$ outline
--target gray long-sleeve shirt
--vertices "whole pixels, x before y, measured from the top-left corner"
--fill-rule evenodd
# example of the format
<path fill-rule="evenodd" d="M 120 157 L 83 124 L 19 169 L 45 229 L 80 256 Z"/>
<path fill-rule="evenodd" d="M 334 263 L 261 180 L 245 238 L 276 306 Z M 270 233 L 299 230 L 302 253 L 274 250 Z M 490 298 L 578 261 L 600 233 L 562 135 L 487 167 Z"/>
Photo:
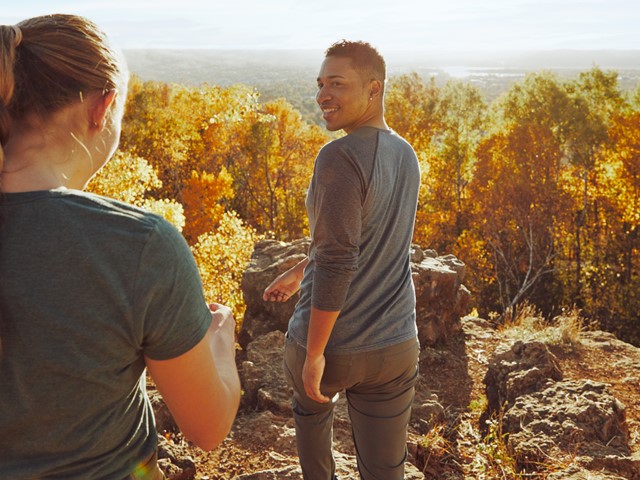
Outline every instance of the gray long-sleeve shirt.
<path fill-rule="evenodd" d="M 312 239 L 308 262 L 301 285 L 301 295 L 289 324 L 289 335 L 302 345 L 306 345 L 311 306 L 327 311 L 341 311 L 326 348 L 326 353 L 348 353 L 378 349 L 416 337 L 415 312 L 415 296 L 410 267 L 410 252 L 420 180 L 420 171 L 415 153 L 410 145 L 394 132 L 370 127 L 363 127 L 348 135 L 324 145 L 317 157 L 306 203 Z"/>

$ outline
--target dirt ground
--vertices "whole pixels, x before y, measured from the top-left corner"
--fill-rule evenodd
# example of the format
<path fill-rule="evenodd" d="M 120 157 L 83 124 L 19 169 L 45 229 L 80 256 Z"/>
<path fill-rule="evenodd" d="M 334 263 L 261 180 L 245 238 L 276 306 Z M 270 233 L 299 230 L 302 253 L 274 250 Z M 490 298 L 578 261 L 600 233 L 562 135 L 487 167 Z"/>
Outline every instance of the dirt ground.
<path fill-rule="evenodd" d="M 489 358 L 501 343 L 513 340 L 481 323 L 464 322 L 463 334 L 442 346 L 429 350 L 430 364 L 438 366 L 427 371 L 421 370 L 421 382 L 427 383 L 430 390 L 437 395 L 440 403 L 445 409 L 448 425 L 443 428 L 446 443 L 439 458 L 430 459 L 422 468 L 427 479 L 494 478 L 478 474 L 478 427 L 481 409 L 472 406 L 481 403 L 484 397 L 483 378 L 486 372 Z M 247 422 L 256 412 L 240 411 L 230 436 L 214 451 L 206 452 L 194 447 L 188 448 L 196 466 L 196 480 L 230 480 L 241 474 L 249 474 L 296 464 L 297 460 L 290 444 L 275 444 L 269 436 L 246 428 Z M 586 341 L 572 348 L 554 346 L 550 349 L 559 359 L 565 380 L 589 379 L 610 384 L 611 393 L 625 405 L 632 451 L 640 452 L 640 388 L 636 382 L 630 381 L 628 369 L 615 367 L 628 361 L 628 351 L 602 342 Z M 281 425 L 292 425 L 290 420 L 282 418 Z M 174 441 L 185 442 L 179 438 L 174 437 Z"/>

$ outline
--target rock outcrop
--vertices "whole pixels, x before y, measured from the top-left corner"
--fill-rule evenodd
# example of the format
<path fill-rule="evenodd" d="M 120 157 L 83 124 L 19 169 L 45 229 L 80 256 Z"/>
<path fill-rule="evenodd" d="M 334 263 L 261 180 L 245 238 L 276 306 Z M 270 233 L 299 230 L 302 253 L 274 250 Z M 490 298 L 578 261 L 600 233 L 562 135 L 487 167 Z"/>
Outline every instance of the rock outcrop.
<path fill-rule="evenodd" d="M 422 346 L 429 346 L 448 339 L 461 331 L 460 318 L 468 313 L 468 307 L 471 296 L 469 290 L 463 285 L 466 269 L 464 263 L 452 255 L 438 256 L 436 252 L 432 250 L 423 251 L 415 245 L 412 254 L 412 272 L 416 295 L 416 314 L 419 340 Z"/>
<path fill-rule="evenodd" d="M 243 400 L 243 406 L 248 406 L 254 409 L 289 415 L 292 390 L 287 384 L 283 369 L 284 333 L 279 330 L 275 330 L 258 338 L 247 346 L 247 358 L 241 365 L 241 381 L 244 391 Z"/>
<path fill-rule="evenodd" d="M 419 337 L 421 345 L 432 345 L 440 341 L 444 341 L 460 331 L 460 318 L 467 313 L 470 297 L 470 293 L 463 284 L 465 272 L 465 265 L 453 255 L 439 256 L 432 250 L 424 251 L 417 246 L 412 247 L 412 271 L 416 294 L 416 308 Z M 291 243 L 280 242 L 273 240 L 265 240 L 256 244 L 250 263 L 243 276 L 242 287 L 246 308 L 242 329 L 238 339 L 240 344 L 244 349 L 253 339 L 273 330 L 286 331 L 288 322 L 292 314 L 298 295 L 284 303 L 262 301 L 263 290 L 279 275 L 306 257 L 309 245 L 309 239 L 301 239 Z"/>
<path fill-rule="evenodd" d="M 509 447 L 523 471 L 535 471 L 541 465 L 553 461 L 556 465 L 571 457 L 571 471 L 558 478 L 590 478 L 581 476 L 581 469 L 606 471 L 610 476 L 604 478 L 622 478 L 640 480 L 640 459 L 632 457 L 629 445 L 629 434 L 625 416 L 625 407 L 609 392 L 606 384 L 585 380 L 562 381 L 562 373 L 556 358 L 542 342 L 516 342 L 509 351 L 496 353 L 489 364 L 485 380 L 488 403 L 487 413 L 498 414 L 497 421 L 501 421 L 501 432 L 507 435 Z M 482 419 L 486 419 L 491 415 L 484 415 Z"/>
<path fill-rule="evenodd" d="M 467 309 L 470 294 L 463 285 L 465 265 L 453 256 L 443 256 L 414 247 L 412 253 L 412 269 L 417 301 L 417 320 L 421 345 L 420 371 L 409 429 L 407 447 L 409 452 L 405 479 L 448 478 L 452 467 L 446 458 L 457 454 L 456 448 L 469 452 L 479 437 L 461 439 L 459 444 L 430 445 L 426 440 L 433 431 L 454 424 L 458 415 L 465 416 L 476 397 L 474 383 L 484 375 L 487 408 L 480 421 L 489 428 L 498 428 L 523 474 L 534 477 L 548 465 L 553 465 L 553 472 L 546 472 L 544 478 L 557 480 L 622 479 L 640 480 L 640 453 L 629 447 L 635 443 L 626 419 L 627 407 L 613 396 L 607 384 L 589 380 L 573 379 L 565 379 L 558 359 L 545 343 L 534 341 L 516 341 L 490 355 L 485 344 L 494 343 L 491 351 L 504 340 L 488 321 L 469 317 L 461 320 Z M 284 333 L 295 305 L 296 297 L 285 303 L 263 302 L 262 291 L 275 277 L 305 258 L 310 241 L 303 239 L 290 243 L 268 240 L 257 243 L 250 265 L 243 278 L 242 288 L 247 308 L 239 343 L 244 348 L 238 358 L 243 393 L 242 406 L 230 436 L 235 445 L 251 445 L 251 452 L 268 452 L 271 468 L 237 473 L 233 480 L 301 480 L 301 473 L 297 461 L 294 425 L 290 410 L 291 391 L 283 372 Z M 624 383 L 637 386 L 640 381 L 640 350 L 604 332 L 582 332 L 581 344 L 591 351 L 605 352 L 611 367 L 624 372 Z M 359 479 L 346 400 L 342 395 L 336 406 L 334 418 L 334 447 L 338 477 L 348 479 Z M 196 468 L 188 452 L 174 449 L 161 435 L 159 451 L 160 463 L 169 480 L 194 479 Z M 150 394 L 159 428 L 171 439 L 177 428 L 161 399 L 151 386 Z M 451 463 L 457 464 L 468 456 L 461 455 Z M 451 478 L 462 478 L 461 467 Z"/>
<path fill-rule="evenodd" d="M 550 381 L 562 381 L 562 374 L 557 360 L 544 343 L 540 342 L 534 342 L 524 343 L 517 340 L 508 351 L 495 354 L 489 366 L 484 380 L 488 404 L 488 413 L 493 414 L 503 408 L 508 409 L 515 401 L 520 396 L 541 390 Z"/>
<path fill-rule="evenodd" d="M 244 272 L 241 286 L 246 306 L 242 327 L 238 340 L 243 349 L 254 339 L 266 333 L 276 330 L 285 332 L 299 295 L 297 294 L 286 302 L 265 302 L 262 297 L 265 289 L 277 276 L 289 269 L 305 258 L 309 247 L 310 239 L 301 239 L 291 243 L 280 242 L 273 240 L 263 240 L 256 244 L 248 267 Z"/>

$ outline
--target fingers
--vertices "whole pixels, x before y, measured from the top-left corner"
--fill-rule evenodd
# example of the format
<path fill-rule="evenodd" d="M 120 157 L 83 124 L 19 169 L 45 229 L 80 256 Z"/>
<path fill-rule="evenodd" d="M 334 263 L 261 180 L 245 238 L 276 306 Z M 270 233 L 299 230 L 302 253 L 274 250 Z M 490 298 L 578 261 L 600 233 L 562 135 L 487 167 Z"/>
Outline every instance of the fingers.
<path fill-rule="evenodd" d="M 331 399 L 320 392 L 319 385 L 308 388 L 310 387 L 305 387 L 305 391 L 308 397 L 313 400 L 320 403 L 328 403 Z"/>
<path fill-rule="evenodd" d="M 216 303 L 209 303 L 208 306 L 211 312 L 216 313 L 214 312 L 219 312 L 223 314 L 231 313 L 231 309 L 227 306 L 222 304 Z"/>
<path fill-rule="evenodd" d="M 325 365 L 325 361 L 324 356 L 321 356 L 315 359 L 307 357 L 304 364 L 302 374 L 302 378 L 305 392 L 308 397 L 313 400 L 320 403 L 326 403 L 330 401 L 330 398 L 322 394 L 320 390 L 320 386 L 324 371 Z"/>
<path fill-rule="evenodd" d="M 299 288 L 299 280 L 297 280 L 295 275 L 292 270 L 288 270 L 279 276 L 266 287 L 263 294 L 263 301 L 280 302 L 287 302 Z"/>
<path fill-rule="evenodd" d="M 267 301 L 276 302 L 283 302 L 287 301 L 290 297 L 291 296 L 287 293 L 279 290 L 275 290 L 270 292 L 265 291 L 265 292 L 263 296 L 263 300 Z"/>
<path fill-rule="evenodd" d="M 232 310 L 228 307 L 224 305 L 215 303 L 212 303 L 208 305 L 213 317 L 212 323 L 219 329 L 225 328 L 233 332 L 235 329 L 235 319 Z"/>

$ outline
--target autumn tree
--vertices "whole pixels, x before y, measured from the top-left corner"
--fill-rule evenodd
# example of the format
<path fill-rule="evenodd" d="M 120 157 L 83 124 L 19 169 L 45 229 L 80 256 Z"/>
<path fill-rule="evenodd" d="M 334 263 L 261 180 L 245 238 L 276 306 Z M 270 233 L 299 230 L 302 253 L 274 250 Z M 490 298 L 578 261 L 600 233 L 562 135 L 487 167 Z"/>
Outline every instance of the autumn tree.
<path fill-rule="evenodd" d="M 432 77 L 427 83 L 416 73 L 391 77 L 385 91 L 385 117 L 389 126 L 412 145 L 416 151 L 423 151 L 429 148 L 435 128 L 435 112 L 438 102 L 439 91 Z"/>
<path fill-rule="evenodd" d="M 571 208 L 570 197 L 562 190 L 561 181 L 564 155 L 562 137 L 569 121 L 566 117 L 567 108 L 571 103 L 566 91 L 558 79 L 548 73 L 527 76 L 523 82 L 515 85 L 494 107 L 493 124 L 490 133 L 480 144 L 477 151 L 477 162 L 470 195 L 474 211 L 471 226 L 472 233 L 467 232 L 462 238 L 478 246 L 483 243 L 491 256 L 482 258 L 484 271 L 477 271 L 479 278 L 490 278 L 487 268 L 493 269 L 494 287 L 484 291 L 483 307 L 503 311 L 526 299 L 537 299 L 548 306 L 554 302 L 554 276 L 560 243 L 565 240 L 561 233 L 567 220 L 563 217 Z"/>
<path fill-rule="evenodd" d="M 629 110 L 611 120 L 609 132 L 610 144 L 602 154 L 605 161 L 601 162 L 596 200 L 598 208 L 600 247 L 598 253 L 600 261 L 592 266 L 589 272 L 594 281 L 590 282 L 590 288 L 585 307 L 598 319 L 602 327 L 618 334 L 627 339 L 640 343 L 640 259 L 640 112 L 636 110 Z"/>
<path fill-rule="evenodd" d="M 598 203 L 599 173 L 602 169 L 598 162 L 604 160 L 602 153 L 609 143 L 608 129 L 611 118 L 619 112 L 623 105 L 623 99 L 618 86 L 617 73 L 612 71 L 605 72 L 595 67 L 589 71 L 580 73 L 577 79 L 568 83 L 567 88 L 572 102 L 571 121 L 564 136 L 565 148 L 571 169 L 571 177 L 578 180 L 578 185 L 574 185 L 574 195 L 579 205 L 574 217 L 573 233 L 574 232 L 575 269 L 573 297 L 578 304 L 583 304 L 584 265 L 588 269 L 597 264 L 603 239 L 601 235 Z"/>
<path fill-rule="evenodd" d="M 454 251 L 457 239 L 468 227 L 469 214 L 468 195 L 468 188 L 475 166 L 475 151 L 485 132 L 486 106 L 479 91 L 470 84 L 457 81 L 449 81 L 441 91 L 433 114 L 434 132 L 430 149 L 431 154 L 424 166 L 422 203 L 424 206 L 419 217 L 420 225 L 426 230 L 429 245 L 439 251 Z"/>
<path fill-rule="evenodd" d="M 309 234 L 304 203 L 307 190 L 311 177 L 315 155 L 322 145 L 328 141 L 328 137 L 318 126 L 310 125 L 303 121 L 301 116 L 289 103 L 281 98 L 262 105 L 259 117 L 255 119 L 243 141 L 241 151 L 236 157 L 229 159 L 228 168 L 234 179 L 236 194 L 233 206 L 247 222 L 263 232 L 267 232 L 281 239 L 290 240 Z"/>
<path fill-rule="evenodd" d="M 156 169 L 163 184 L 163 194 L 182 202 L 183 189 L 190 183 L 194 171 L 217 175 L 230 158 L 236 155 L 245 137 L 243 132 L 258 114 L 258 95 L 252 88 L 244 86 L 236 86 L 225 88 L 214 86 L 189 87 L 182 85 L 172 85 L 156 82 L 142 82 L 134 76 L 130 84 L 121 142 L 121 148 L 147 159 Z"/>
<path fill-rule="evenodd" d="M 186 224 L 183 234 L 192 245 L 198 237 L 204 233 L 213 231 L 219 224 L 224 214 L 228 210 L 227 205 L 234 198 L 233 179 L 223 166 L 218 174 L 209 173 L 205 171 L 192 171 L 191 176 L 186 182 L 182 190 L 182 199 L 184 203 L 186 216 Z"/>

